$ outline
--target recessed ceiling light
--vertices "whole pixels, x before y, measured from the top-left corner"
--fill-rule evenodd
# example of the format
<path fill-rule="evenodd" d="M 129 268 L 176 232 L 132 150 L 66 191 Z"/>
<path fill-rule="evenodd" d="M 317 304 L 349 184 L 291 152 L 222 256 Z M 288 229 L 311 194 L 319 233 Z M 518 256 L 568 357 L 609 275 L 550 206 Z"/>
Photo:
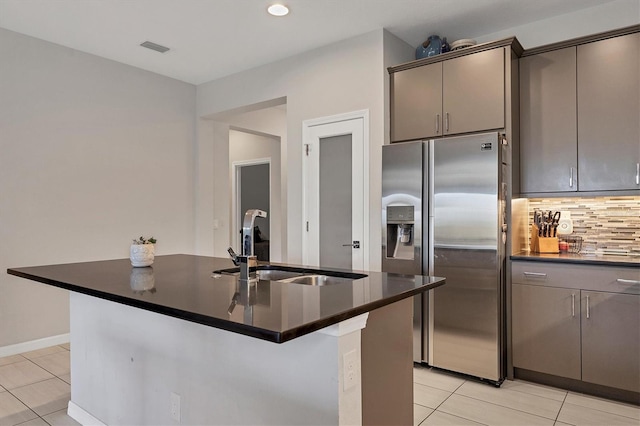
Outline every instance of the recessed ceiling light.
<path fill-rule="evenodd" d="M 270 6 L 269 6 L 267 10 L 269 14 L 273 15 L 274 16 L 284 16 L 288 14 L 289 13 L 289 9 L 285 6 L 280 4 L 274 4 Z"/>

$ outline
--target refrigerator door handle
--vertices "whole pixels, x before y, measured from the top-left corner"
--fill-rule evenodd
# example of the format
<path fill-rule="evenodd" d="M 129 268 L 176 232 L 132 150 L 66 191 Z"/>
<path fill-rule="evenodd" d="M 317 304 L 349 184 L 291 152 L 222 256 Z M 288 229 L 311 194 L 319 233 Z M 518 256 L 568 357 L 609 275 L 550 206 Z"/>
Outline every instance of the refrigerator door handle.
<path fill-rule="evenodd" d="M 425 197 L 428 201 L 427 216 L 427 224 L 428 231 L 427 244 L 428 262 L 427 266 L 429 275 L 434 275 L 435 264 L 434 260 L 435 240 L 434 232 L 435 228 L 434 207 L 433 199 L 435 186 L 434 187 L 435 167 L 435 140 L 427 140 L 428 158 L 428 184 L 425 190 Z M 434 342 L 433 338 L 434 334 L 434 313 L 435 291 L 429 291 L 428 304 L 428 318 L 425 319 L 425 325 L 428 331 L 428 351 L 426 355 L 428 364 L 433 366 L 434 354 Z"/>
<path fill-rule="evenodd" d="M 434 209 L 434 205 L 433 201 L 435 185 L 434 179 L 435 177 L 435 154 L 434 156 L 435 148 L 435 140 L 428 140 L 428 149 L 429 153 L 428 158 L 429 162 L 428 169 L 428 195 L 426 195 L 428 202 L 428 213 L 427 211 L 428 219 L 428 258 L 429 256 L 428 269 L 429 275 L 434 275 L 434 256 L 435 240 L 434 232 L 435 226 Z"/>

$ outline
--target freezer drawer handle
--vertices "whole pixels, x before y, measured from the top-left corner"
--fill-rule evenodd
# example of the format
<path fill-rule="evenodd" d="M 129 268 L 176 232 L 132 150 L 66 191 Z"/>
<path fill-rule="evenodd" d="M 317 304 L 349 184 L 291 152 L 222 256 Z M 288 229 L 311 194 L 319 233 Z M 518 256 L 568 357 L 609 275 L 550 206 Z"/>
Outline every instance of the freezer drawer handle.
<path fill-rule="evenodd" d="M 619 283 L 625 284 L 640 285 L 640 280 L 621 279 L 619 278 L 615 280 Z"/>
<path fill-rule="evenodd" d="M 575 293 L 572 293 L 572 317 L 575 317 Z"/>
<path fill-rule="evenodd" d="M 530 278 L 545 278 L 546 280 L 547 274 L 545 273 L 528 272 L 524 272 L 524 276 Z"/>
<path fill-rule="evenodd" d="M 586 297 L 586 318 L 589 319 L 590 317 L 590 299 L 588 294 Z"/>

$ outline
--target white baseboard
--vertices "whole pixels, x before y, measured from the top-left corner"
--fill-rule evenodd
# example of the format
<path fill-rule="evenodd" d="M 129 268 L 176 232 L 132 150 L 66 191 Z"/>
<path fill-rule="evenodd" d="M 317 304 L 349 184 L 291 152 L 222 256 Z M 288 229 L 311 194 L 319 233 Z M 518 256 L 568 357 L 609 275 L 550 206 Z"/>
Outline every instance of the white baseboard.
<path fill-rule="evenodd" d="M 52 346 L 68 343 L 70 342 L 70 333 L 58 335 L 11 345 L 0 347 L 0 358 L 40 349 Z"/>
<path fill-rule="evenodd" d="M 72 418 L 79 423 L 84 426 L 106 426 L 105 424 L 77 405 L 71 401 L 69 401 L 68 406 L 67 415 Z"/>

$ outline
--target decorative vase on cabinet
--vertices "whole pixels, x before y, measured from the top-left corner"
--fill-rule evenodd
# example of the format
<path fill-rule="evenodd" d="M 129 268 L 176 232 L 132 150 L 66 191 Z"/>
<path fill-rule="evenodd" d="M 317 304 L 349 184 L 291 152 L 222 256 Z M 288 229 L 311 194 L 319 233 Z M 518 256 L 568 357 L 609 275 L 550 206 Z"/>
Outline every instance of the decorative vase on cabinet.
<path fill-rule="evenodd" d="M 437 55 L 441 53 L 442 45 L 442 41 L 438 35 L 431 35 L 425 42 L 418 46 L 415 55 L 416 59 L 420 59 Z"/>

